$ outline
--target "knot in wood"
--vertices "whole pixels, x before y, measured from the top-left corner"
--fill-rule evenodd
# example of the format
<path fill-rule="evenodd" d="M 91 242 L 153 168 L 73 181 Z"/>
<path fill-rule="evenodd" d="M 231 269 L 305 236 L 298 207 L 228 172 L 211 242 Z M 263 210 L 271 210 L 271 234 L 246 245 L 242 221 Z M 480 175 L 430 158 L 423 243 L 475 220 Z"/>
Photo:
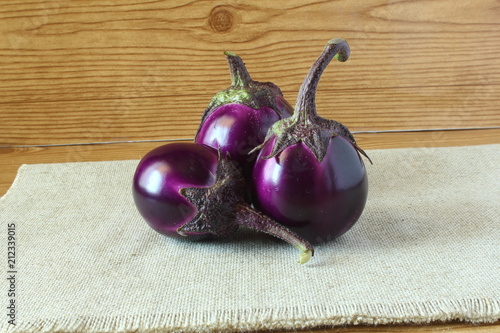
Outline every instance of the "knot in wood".
<path fill-rule="evenodd" d="M 210 14 L 209 23 L 212 29 L 216 32 L 226 32 L 231 30 L 234 24 L 234 17 L 232 13 L 228 9 L 219 7 L 215 7 Z"/>

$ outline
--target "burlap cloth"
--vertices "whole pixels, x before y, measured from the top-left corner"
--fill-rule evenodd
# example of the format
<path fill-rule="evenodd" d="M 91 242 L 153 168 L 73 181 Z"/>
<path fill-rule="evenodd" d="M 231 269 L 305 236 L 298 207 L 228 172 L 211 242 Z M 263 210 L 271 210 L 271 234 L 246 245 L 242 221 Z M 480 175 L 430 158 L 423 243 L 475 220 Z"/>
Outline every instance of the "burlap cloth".
<path fill-rule="evenodd" d="M 500 144 L 468 147 L 377 150 L 368 151 L 375 165 L 368 165 L 370 192 L 364 215 L 349 232 L 330 243 L 316 247 L 316 255 L 305 266 L 297 263 L 298 250 L 267 235 L 242 230 L 231 240 L 194 243 L 170 239 L 156 233 L 148 227 L 136 210 L 131 195 L 131 179 L 138 161 L 127 161 L 23 165 L 11 189 L 0 200 L 1 238 L 3 261 L 1 331 L 129 332 L 232 331 L 311 328 L 319 325 L 413 323 L 459 320 L 477 322 L 493 322 L 500 318 Z M 15 223 L 16 243 L 16 279 L 15 284 L 16 326 L 10 325 L 6 316 L 8 282 L 6 278 L 7 224 Z"/>

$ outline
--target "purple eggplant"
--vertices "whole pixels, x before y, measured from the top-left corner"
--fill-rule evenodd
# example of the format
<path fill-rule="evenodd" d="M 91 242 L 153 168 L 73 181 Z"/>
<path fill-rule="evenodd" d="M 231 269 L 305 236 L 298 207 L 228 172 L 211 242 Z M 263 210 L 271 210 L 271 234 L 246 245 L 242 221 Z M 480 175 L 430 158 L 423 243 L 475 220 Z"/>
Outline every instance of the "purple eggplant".
<path fill-rule="evenodd" d="M 285 227 L 250 207 L 245 201 L 246 183 L 240 171 L 216 150 L 208 146 L 191 143 L 171 143 L 154 149 L 145 155 L 138 164 L 133 180 L 133 196 L 137 209 L 149 225 L 156 231 L 167 236 L 197 240 L 208 238 L 231 237 L 241 225 L 275 236 L 293 245 L 301 251 L 299 263 L 306 263 L 313 254 L 312 246 Z"/>
<path fill-rule="evenodd" d="M 159 233 L 175 237 L 182 237 L 176 231 L 185 223 L 194 217 L 196 212 L 192 204 L 179 191 L 184 188 L 195 187 L 211 187 L 215 181 L 215 176 L 218 159 L 217 153 L 212 149 L 202 145 L 179 143 L 172 143 L 155 148 L 145 155 L 137 166 L 133 181 L 133 195 L 135 203 L 139 211 L 149 225 Z M 195 233 L 190 235 L 194 237 Z"/>
<path fill-rule="evenodd" d="M 350 50 L 346 41 L 339 39 L 329 41 L 322 54 L 311 68 L 300 89 L 292 117 L 278 121 L 270 129 L 263 144 L 257 148 L 262 148 L 253 169 L 252 181 L 256 207 L 269 216 L 294 231 L 302 237 L 313 243 L 319 243 L 340 236 L 352 227 L 361 215 L 367 199 L 368 183 L 365 166 L 360 153 L 369 159 L 365 152 L 359 148 L 348 128 L 336 121 L 322 118 L 316 113 L 315 98 L 316 89 L 321 75 L 333 57 L 342 62 L 349 58 Z"/>
<path fill-rule="evenodd" d="M 204 113 L 195 138 L 195 143 L 204 144 L 220 150 L 222 154 L 229 154 L 232 160 L 242 171 L 246 177 L 250 175 L 257 153 L 249 154 L 247 153 L 263 142 L 270 127 L 278 120 L 291 116 L 293 109 L 284 98 L 280 89 L 274 83 L 253 81 L 250 76 L 241 58 L 232 52 L 225 52 L 226 57 L 229 65 L 232 84 L 228 88 L 217 93 Z"/>

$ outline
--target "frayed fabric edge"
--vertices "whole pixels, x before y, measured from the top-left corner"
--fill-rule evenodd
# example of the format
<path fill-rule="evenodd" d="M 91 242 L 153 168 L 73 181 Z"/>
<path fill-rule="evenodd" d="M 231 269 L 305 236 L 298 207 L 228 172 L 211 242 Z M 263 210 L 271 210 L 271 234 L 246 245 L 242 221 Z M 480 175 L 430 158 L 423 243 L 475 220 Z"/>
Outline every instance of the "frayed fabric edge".
<path fill-rule="evenodd" d="M 493 323 L 500 319 L 500 301 L 487 298 L 481 299 L 453 300 L 441 300 L 415 303 L 391 304 L 344 305 L 330 306 L 298 306 L 286 308 L 247 309 L 237 310 L 217 310 L 201 313 L 151 314 L 128 316 L 84 316 L 77 318 L 53 318 L 45 320 L 24 321 L 20 320 L 16 325 L 0 325 L 1 331 L 12 332 L 127 332 L 224 332 L 270 330 L 310 329 L 317 327 L 331 327 L 349 325 L 425 324 L 456 321 L 469 322 L 474 324 Z"/>

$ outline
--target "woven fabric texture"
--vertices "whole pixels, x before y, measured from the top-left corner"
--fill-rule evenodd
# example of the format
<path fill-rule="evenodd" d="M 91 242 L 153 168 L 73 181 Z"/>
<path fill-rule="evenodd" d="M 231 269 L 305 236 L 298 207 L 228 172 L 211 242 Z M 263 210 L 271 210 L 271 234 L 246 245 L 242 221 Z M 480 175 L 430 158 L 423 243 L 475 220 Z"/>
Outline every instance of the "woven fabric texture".
<path fill-rule="evenodd" d="M 231 239 L 196 243 L 171 239 L 156 233 L 148 227 L 136 210 L 131 193 L 131 180 L 138 160 L 103 162 L 22 165 L 9 192 L 0 199 L 1 242 L 4 261 L 8 258 L 7 245 L 10 225 L 15 235 L 15 272 L 1 279 L 2 309 L 14 302 L 15 325 L 10 324 L 6 315 L 0 322 L 0 331 L 23 332 L 150 332 L 232 331 L 311 328 L 322 325 L 412 323 L 459 320 L 474 322 L 494 322 L 500 318 L 500 144 L 466 147 L 375 150 L 368 151 L 375 165 L 367 165 L 370 188 L 367 206 L 360 220 L 350 231 L 333 241 L 315 247 L 315 256 L 303 266 L 296 262 L 298 253 L 294 247 L 264 234 L 242 229 Z M 8 297 L 8 288 L 14 288 L 14 296 Z"/>

